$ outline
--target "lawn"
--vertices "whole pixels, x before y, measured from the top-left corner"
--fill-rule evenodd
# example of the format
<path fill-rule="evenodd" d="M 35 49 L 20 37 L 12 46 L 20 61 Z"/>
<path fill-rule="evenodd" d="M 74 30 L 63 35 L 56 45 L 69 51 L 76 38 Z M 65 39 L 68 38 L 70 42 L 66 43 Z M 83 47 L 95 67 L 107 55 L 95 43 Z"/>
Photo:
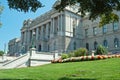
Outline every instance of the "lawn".
<path fill-rule="evenodd" d="M 120 58 L 113 58 L 109 59 L 101 60 L 91 61 L 75 62 L 64 63 L 50 64 L 41 66 L 26 68 L 12 69 L 4 70 L 0 70 L 0 80 L 120 80 Z"/>

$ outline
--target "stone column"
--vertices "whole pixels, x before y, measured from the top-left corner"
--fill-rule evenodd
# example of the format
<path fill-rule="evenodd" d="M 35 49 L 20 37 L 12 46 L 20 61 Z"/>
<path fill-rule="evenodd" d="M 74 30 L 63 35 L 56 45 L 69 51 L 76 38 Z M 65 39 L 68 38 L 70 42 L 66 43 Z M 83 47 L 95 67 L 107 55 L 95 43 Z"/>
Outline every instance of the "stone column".
<path fill-rule="evenodd" d="M 40 39 L 43 39 L 43 33 L 44 35 L 43 31 L 43 27 L 45 26 L 41 26 L 41 35 Z"/>
<path fill-rule="evenodd" d="M 38 42 L 39 32 L 39 27 L 37 27 L 36 30 L 36 39 Z"/>
<path fill-rule="evenodd" d="M 53 27 L 52 25 L 53 29 L 53 35 L 54 33 L 54 17 L 53 20 Z"/>
<path fill-rule="evenodd" d="M 58 23 L 57 28 L 58 26 L 58 33 L 60 29 L 59 24 L 59 14 L 58 17 Z"/>
<path fill-rule="evenodd" d="M 62 23 L 63 25 L 62 20 L 62 13 L 61 16 L 61 33 L 62 31 L 62 25 L 63 27 Z"/>
<path fill-rule="evenodd" d="M 32 30 L 30 30 L 30 38 L 29 42 L 31 45 L 32 35 Z"/>
<path fill-rule="evenodd" d="M 25 34 L 24 38 L 24 42 L 26 45 L 27 35 L 27 31 L 25 31 L 24 36 Z"/>
<path fill-rule="evenodd" d="M 53 27 L 52 29 L 53 22 L 52 24 L 52 20 L 51 18 L 51 23 L 50 27 L 51 27 L 50 32 L 52 35 Z"/>
<path fill-rule="evenodd" d="M 31 31 L 27 30 L 27 44 L 29 44 L 30 36 L 30 32 Z"/>
<path fill-rule="evenodd" d="M 48 37 L 49 33 L 48 35 L 49 29 L 48 31 L 49 27 L 49 24 L 47 22 L 46 27 L 46 37 L 48 40 Z"/>

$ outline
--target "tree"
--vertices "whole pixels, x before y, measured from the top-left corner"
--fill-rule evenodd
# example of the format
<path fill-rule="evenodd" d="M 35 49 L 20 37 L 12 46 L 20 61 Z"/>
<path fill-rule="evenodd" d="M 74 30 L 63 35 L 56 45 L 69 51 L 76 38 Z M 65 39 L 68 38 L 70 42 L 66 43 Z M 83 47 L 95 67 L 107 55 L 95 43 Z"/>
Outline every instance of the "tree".
<path fill-rule="evenodd" d="M 96 50 L 95 54 L 98 55 L 104 55 L 108 53 L 107 49 L 103 46 L 101 45 L 99 45 Z"/>
<path fill-rule="evenodd" d="M 65 7 L 71 5 L 77 5 L 78 7 L 78 12 L 80 12 L 82 17 L 83 17 L 87 14 L 85 13 L 89 13 L 89 19 L 91 20 L 95 20 L 95 19 L 100 17 L 100 25 L 98 26 L 104 26 L 102 25 L 108 24 L 112 22 L 116 22 L 119 21 L 119 18 L 117 14 L 113 12 L 116 11 L 120 11 L 120 0 L 57 0 L 60 1 L 60 5 L 59 3 L 55 8 L 60 11 L 63 10 L 64 10 Z M 43 7 L 42 3 L 38 0 L 8 0 L 8 4 L 10 9 L 14 9 L 18 11 L 29 12 L 27 11 L 32 11 L 34 12 L 39 8 Z"/>
<path fill-rule="evenodd" d="M 3 51 L 0 51 L 0 56 L 1 56 L 5 53 Z"/>
<path fill-rule="evenodd" d="M 14 9 L 20 12 L 21 10 L 21 12 L 25 12 L 25 13 L 30 11 L 34 12 L 39 8 L 43 7 L 42 3 L 40 1 L 36 0 L 6 0 L 8 1 L 8 5 L 10 9 Z M 0 17 L 1 15 L 1 14 L 3 10 L 3 6 L 0 5 Z M 0 23 L 0 27 L 2 25 L 1 21 Z"/>
<path fill-rule="evenodd" d="M 29 11 L 35 12 L 37 9 L 43 7 L 42 3 L 40 1 L 36 0 L 7 0 L 8 2 L 9 7 L 10 9 L 14 9 L 18 11 L 28 12 Z"/>
<path fill-rule="evenodd" d="M 78 6 L 78 12 L 80 12 L 82 17 L 83 17 L 87 14 L 85 13 L 89 13 L 89 19 L 91 20 L 95 20 L 96 18 L 100 18 L 100 22 L 99 26 L 102 26 L 106 24 L 110 24 L 109 23 L 118 21 L 119 19 L 118 15 L 115 13 L 113 12 L 116 11 L 120 11 L 120 0 L 61 0 L 60 4 L 58 4 L 55 8 L 59 10 L 59 11 L 64 10 L 65 7 L 71 5 L 69 6 L 76 5 Z"/>

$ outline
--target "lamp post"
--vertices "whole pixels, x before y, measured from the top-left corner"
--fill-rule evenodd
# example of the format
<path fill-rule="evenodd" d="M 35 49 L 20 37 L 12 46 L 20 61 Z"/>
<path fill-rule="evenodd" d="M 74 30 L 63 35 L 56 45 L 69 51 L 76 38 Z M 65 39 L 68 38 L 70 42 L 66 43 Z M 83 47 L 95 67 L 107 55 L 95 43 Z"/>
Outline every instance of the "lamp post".
<path fill-rule="evenodd" d="M 31 48 L 35 48 L 34 42 L 35 38 L 35 34 L 37 33 L 33 32 L 32 35 L 32 44 Z"/>
<path fill-rule="evenodd" d="M 32 66 L 31 65 L 31 57 L 34 50 L 35 52 L 35 44 L 34 46 L 35 38 L 35 32 L 32 33 L 32 38 L 30 50 L 29 63 L 28 67 Z"/>

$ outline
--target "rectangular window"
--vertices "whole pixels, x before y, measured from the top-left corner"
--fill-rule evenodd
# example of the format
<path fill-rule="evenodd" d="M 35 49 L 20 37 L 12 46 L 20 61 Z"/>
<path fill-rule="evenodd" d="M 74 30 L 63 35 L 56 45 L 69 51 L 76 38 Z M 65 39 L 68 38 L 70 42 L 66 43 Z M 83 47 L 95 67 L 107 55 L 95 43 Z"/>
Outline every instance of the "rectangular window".
<path fill-rule="evenodd" d="M 75 37 L 75 28 L 73 28 L 73 37 Z"/>
<path fill-rule="evenodd" d="M 85 37 L 88 37 L 88 29 L 85 29 Z"/>
<path fill-rule="evenodd" d="M 114 31 L 118 30 L 118 22 L 114 22 L 113 25 L 113 29 Z"/>
<path fill-rule="evenodd" d="M 97 35 L 97 27 L 93 27 L 93 35 Z"/>
<path fill-rule="evenodd" d="M 107 31 L 107 26 L 105 26 L 107 25 L 103 26 L 103 33 L 106 33 Z"/>

